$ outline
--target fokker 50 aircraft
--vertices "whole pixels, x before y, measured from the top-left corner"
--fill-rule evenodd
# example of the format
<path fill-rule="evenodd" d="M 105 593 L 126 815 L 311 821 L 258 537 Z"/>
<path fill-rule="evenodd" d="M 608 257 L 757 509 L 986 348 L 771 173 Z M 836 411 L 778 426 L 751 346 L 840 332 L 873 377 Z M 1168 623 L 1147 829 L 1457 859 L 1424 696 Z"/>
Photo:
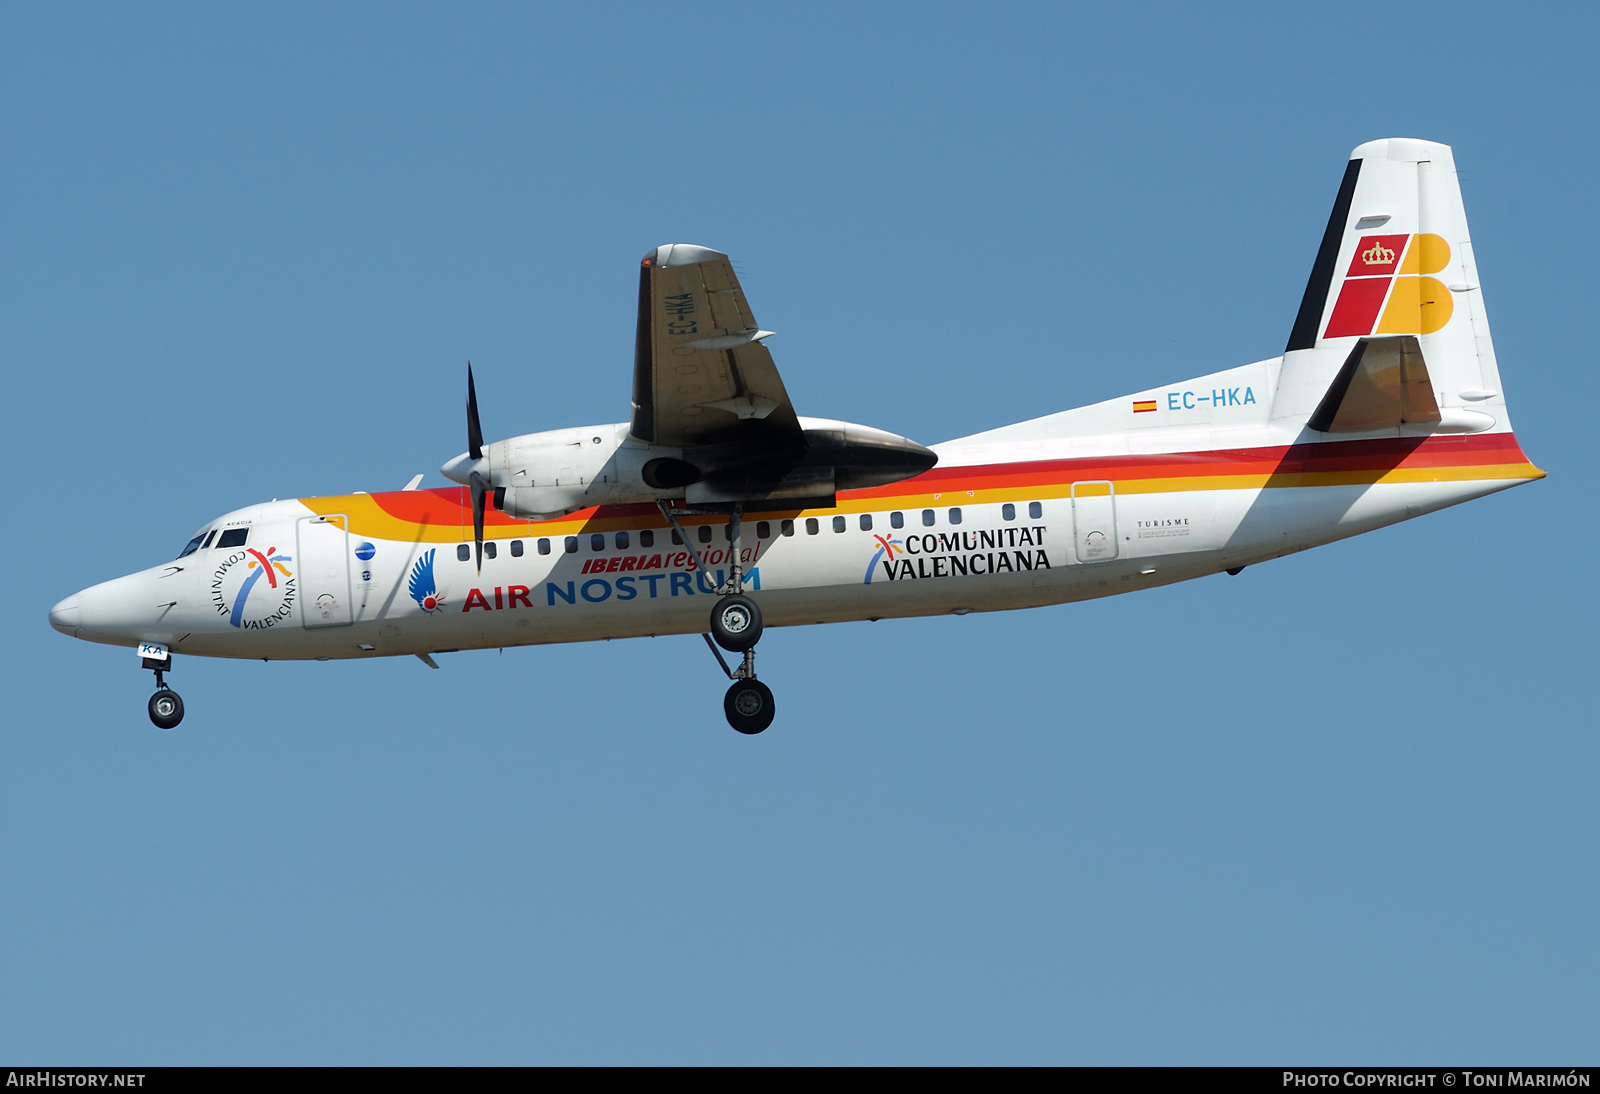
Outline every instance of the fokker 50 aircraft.
<path fill-rule="evenodd" d="M 470 365 L 467 380 L 467 450 L 441 468 L 456 487 L 375 493 L 276 501 L 228 512 L 197 531 L 174 561 L 82 590 L 51 608 L 52 626 L 88 641 L 133 646 L 158 683 L 148 710 L 157 727 L 177 726 L 184 704 L 164 682 L 175 655 L 317 660 L 411 655 L 430 665 L 436 652 L 649 635 L 702 634 L 731 682 L 723 706 L 734 729 L 757 734 L 773 721 L 773 693 L 756 678 L 755 647 L 764 627 L 1008 609 L 1085 600 L 1242 568 L 1544 477 L 1523 455 L 1509 422 L 1450 147 L 1420 140 L 1387 138 L 1354 149 L 1282 356 L 926 447 L 876 428 L 797 415 L 726 255 L 684 243 L 655 248 L 641 262 L 631 421 L 483 441 Z"/>

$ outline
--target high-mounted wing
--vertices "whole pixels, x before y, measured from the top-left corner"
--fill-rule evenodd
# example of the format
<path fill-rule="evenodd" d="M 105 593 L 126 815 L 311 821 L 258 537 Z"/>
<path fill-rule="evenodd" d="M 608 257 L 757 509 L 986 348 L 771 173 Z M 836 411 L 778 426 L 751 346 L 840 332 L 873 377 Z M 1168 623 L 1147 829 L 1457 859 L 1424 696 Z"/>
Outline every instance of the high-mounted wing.
<path fill-rule="evenodd" d="M 660 246 L 642 260 L 641 270 L 631 433 L 640 441 L 688 449 L 727 448 L 726 457 L 742 464 L 792 465 L 806 450 L 805 436 L 769 352 L 761 341 L 773 332 L 759 330 L 727 255 L 707 248 L 683 243 Z"/>

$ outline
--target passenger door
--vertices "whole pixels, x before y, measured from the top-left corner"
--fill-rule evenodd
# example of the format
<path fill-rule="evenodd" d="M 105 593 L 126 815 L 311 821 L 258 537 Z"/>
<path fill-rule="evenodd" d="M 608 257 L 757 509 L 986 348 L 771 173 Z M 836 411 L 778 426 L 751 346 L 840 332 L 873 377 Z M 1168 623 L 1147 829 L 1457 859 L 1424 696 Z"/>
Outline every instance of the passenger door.
<path fill-rule="evenodd" d="M 349 548 L 346 516 L 341 514 L 301 518 L 297 527 L 297 558 L 300 564 L 302 620 L 306 629 L 348 625 L 352 622 Z"/>
<path fill-rule="evenodd" d="M 1115 519 L 1114 485 L 1109 481 L 1087 481 L 1073 483 L 1071 487 L 1072 508 L 1076 559 L 1081 563 L 1108 561 L 1116 558 L 1118 553 L 1118 540 Z"/>

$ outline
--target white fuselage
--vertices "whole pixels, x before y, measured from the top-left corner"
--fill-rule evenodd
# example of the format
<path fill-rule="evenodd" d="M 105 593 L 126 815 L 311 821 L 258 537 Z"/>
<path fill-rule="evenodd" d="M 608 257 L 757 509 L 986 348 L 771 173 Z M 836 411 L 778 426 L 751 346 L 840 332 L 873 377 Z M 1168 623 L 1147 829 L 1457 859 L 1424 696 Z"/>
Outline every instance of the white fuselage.
<path fill-rule="evenodd" d="M 836 508 L 745 514 L 741 547 L 747 586 L 771 626 L 1012 609 L 1099 597 L 1215 573 L 1343 538 L 1539 477 L 1509 434 L 1406 436 L 1399 431 L 1309 441 L 1298 425 L 1274 425 L 1264 408 L 1279 366 L 1276 359 L 1129 399 L 1118 400 L 938 446 L 940 464 L 915 480 L 840 495 Z M 481 574 L 474 559 L 470 510 L 464 488 L 277 501 L 236 510 L 208 526 L 206 545 L 175 561 L 90 588 L 57 606 L 51 621 L 84 639 L 121 644 L 159 642 L 177 653 L 264 659 L 350 658 L 703 631 L 730 559 L 726 515 L 687 515 L 681 522 L 706 563 L 704 571 L 651 505 L 599 506 L 545 522 L 498 517 L 488 526 Z"/>

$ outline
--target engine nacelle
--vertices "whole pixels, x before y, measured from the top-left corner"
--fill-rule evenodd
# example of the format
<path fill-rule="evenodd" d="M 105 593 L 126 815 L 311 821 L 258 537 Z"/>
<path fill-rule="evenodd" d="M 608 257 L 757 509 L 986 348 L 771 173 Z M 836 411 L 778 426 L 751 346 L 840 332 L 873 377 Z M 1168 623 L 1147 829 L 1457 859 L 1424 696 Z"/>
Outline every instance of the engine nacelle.
<path fill-rule="evenodd" d="M 916 476 L 932 468 L 937 462 L 937 455 L 925 447 L 905 437 L 872 427 L 830 419 L 800 417 L 799 421 L 810 445 L 805 464 L 832 466 L 838 490 L 845 490 L 884 485 Z"/>
<path fill-rule="evenodd" d="M 495 488 L 494 499 L 495 508 L 510 516 L 528 519 L 550 519 L 600 503 L 590 498 L 583 487 L 558 487 L 511 486 Z"/>
<path fill-rule="evenodd" d="M 720 446 L 689 450 L 643 443 L 631 437 L 627 422 L 522 435 L 484 445 L 481 460 L 462 453 L 441 468 L 447 478 L 466 485 L 475 472 L 492 488 L 495 507 L 508 515 L 528 519 L 548 519 L 593 506 L 685 499 L 692 504 L 724 504 L 735 501 L 830 505 L 835 490 L 879 485 L 916 476 L 938 462 L 934 453 L 909 439 L 870 427 L 823 419 L 801 418 L 809 449 L 798 465 L 788 471 L 782 483 L 742 484 L 742 475 L 759 456 Z"/>
<path fill-rule="evenodd" d="M 648 483 L 642 469 L 652 460 L 677 459 L 681 463 L 681 451 L 640 444 L 629 437 L 625 423 L 550 431 L 497 441 L 484 447 L 487 477 L 495 487 L 497 508 L 511 516 L 543 520 L 600 504 L 649 501 L 682 493 L 680 488 L 658 488 Z"/>

